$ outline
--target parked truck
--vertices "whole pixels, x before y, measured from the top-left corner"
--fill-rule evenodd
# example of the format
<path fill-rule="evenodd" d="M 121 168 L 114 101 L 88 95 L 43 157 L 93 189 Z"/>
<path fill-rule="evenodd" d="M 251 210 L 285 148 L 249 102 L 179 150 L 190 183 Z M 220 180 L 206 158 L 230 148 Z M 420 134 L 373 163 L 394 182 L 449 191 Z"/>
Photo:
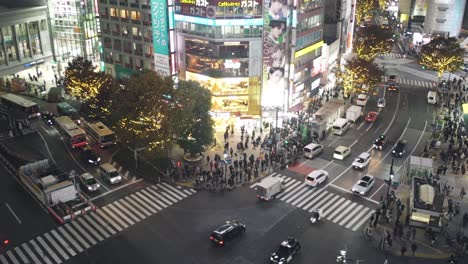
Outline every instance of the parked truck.
<path fill-rule="evenodd" d="M 362 114 L 362 108 L 361 106 L 353 105 L 349 107 L 346 112 L 346 119 L 351 120 L 349 121 L 355 122 Z"/>
<path fill-rule="evenodd" d="M 62 172 L 55 164 L 50 162 L 47 158 L 21 166 L 18 171 L 18 175 L 20 180 L 25 186 L 42 204 L 57 221 L 62 224 L 69 221 L 73 220 L 77 217 L 91 211 L 95 211 L 96 207 L 89 201 L 85 197 L 81 195 L 74 181 L 75 173 L 71 172 L 67 174 Z"/>
<path fill-rule="evenodd" d="M 258 183 L 257 182 L 256 188 L 257 198 L 264 200 L 269 200 L 273 198 L 277 194 L 284 190 L 285 187 L 282 179 L 275 177 L 270 177 L 272 176 L 265 178 Z"/>

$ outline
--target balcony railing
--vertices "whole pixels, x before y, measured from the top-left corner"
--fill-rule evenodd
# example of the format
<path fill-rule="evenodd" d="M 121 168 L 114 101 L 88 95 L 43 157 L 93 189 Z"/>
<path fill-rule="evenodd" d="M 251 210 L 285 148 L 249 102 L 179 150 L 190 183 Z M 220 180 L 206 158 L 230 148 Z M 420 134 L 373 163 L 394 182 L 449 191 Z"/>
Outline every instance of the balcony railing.
<path fill-rule="evenodd" d="M 120 35 L 120 31 L 114 31 L 113 29 L 112 34 L 112 35 L 119 36 Z"/>
<path fill-rule="evenodd" d="M 149 21 L 143 21 L 143 24 L 145 25 L 149 25 L 152 23 Z"/>
<path fill-rule="evenodd" d="M 152 38 L 148 37 L 144 37 L 144 40 L 148 42 L 152 42 Z"/>

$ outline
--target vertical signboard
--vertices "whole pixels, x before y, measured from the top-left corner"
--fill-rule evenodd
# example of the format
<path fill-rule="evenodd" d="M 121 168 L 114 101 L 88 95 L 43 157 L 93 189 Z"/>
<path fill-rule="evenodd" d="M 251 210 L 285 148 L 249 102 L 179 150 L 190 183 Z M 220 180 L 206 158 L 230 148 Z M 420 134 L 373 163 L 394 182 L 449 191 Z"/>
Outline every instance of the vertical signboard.
<path fill-rule="evenodd" d="M 287 0 L 264 0 L 264 10 L 263 15 L 264 19 L 263 36 L 263 61 L 262 98 L 262 106 L 267 107 L 275 107 L 282 106 L 284 101 L 284 93 L 286 84 L 285 80 L 286 52 L 286 22 L 289 12 L 287 4 Z"/>
<path fill-rule="evenodd" d="M 154 55 L 155 71 L 163 75 L 170 75 L 169 58 L 169 46 L 168 23 L 168 13 L 167 0 L 151 0 L 151 7 L 152 27 L 153 41 Z"/>

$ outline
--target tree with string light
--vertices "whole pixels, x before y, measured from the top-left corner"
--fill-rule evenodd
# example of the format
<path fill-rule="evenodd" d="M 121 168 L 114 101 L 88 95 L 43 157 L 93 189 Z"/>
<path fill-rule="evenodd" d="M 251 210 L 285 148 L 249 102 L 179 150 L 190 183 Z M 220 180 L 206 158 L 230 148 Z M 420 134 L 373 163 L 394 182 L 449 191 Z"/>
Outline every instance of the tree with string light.
<path fill-rule="evenodd" d="M 374 60 L 378 55 L 390 52 L 392 47 L 393 42 L 391 42 L 392 34 L 390 30 L 386 29 L 382 29 L 381 27 L 374 25 L 367 27 L 363 30 L 359 31 L 356 37 L 356 40 L 354 44 L 354 51 L 358 57 L 365 60 L 370 61 Z"/>
<path fill-rule="evenodd" d="M 381 78 L 384 73 L 382 69 L 379 68 L 377 64 L 372 61 L 365 60 L 358 57 L 354 57 L 347 61 L 341 68 L 342 69 L 336 71 L 337 79 L 337 84 L 343 87 L 345 96 L 349 96 L 353 93 L 362 93 L 371 94 L 376 92 L 375 87 L 377 83 L 381 81 Z"/>
<path fill-rule="evenodd" d="M 369 14 L 369 12 L 377 6 L 377 0 L 357 0 L 356 3 L 356 9 L 355 13 L 356 21 L 357 23 L 361 22 L 361 21 L 365 16 Z"/>
<path fill-rule="evenodd" d="M 459 69 L 463 62 L 463 57 L 464 51 L 459 45 L 456 38 L 450 38 L 438 37 L 433 39 L 428 43 L 422 46 L 421 50 L 419 63 L 425 68 L 434 69 L 438 73 L 438 77 L 441 78 L 444 72 L 453 72 Z"/>

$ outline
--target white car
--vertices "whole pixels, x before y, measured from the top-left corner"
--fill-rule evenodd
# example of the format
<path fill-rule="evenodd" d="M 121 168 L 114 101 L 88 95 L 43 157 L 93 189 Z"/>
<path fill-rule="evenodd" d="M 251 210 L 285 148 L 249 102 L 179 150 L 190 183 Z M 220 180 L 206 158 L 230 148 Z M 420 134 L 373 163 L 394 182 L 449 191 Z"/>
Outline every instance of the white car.
<path fill-rule="evenodd" d="M 323 170 L 316 170 L 312 172 L 305 178 L 305 184 L 309 186 L 315 187 L 328 179 L 328 172 L 327 172 Z"/>
<path fill-rule="evenodd" d="M 373 186 L 375 182 L 375 181 L 374 177 L 370 175 L 367 175 L 363 177 L 352 187 L 352 190 L 353 194 L 361 195 L 365 195 L 370 191 Z"/>
<path fill-rule="evenodd" d="M 312 143 L 304 147 L 304 157 L 307 158 L 311 159 L 318 155 L 322 152 L 323 152 L 323 146 L 319 144 Z"/>
<path fill-rule="evenodd" d="M 345 146 L 338 146 L 335 150 L 333 156 L 334 159 L 343 160 L 350 154 L 350 148 Z"/>
<path fill-rule="evenodd" d="M 353 168 L 358 169 L 362 169 L 369 165 L 371 159 L 371 155 L 367 152 L 363 152 L 358 156 L 352 164 Z"/>
<path fill-rule="evenodd" d="M 85 190 L 89 192 L 93 192 L 97 191 L 100 187 L 100 185 L 93 176 L 89 173 L 85 173 L 81 175 L 80 174 L 79 181 L 81 185 Z"/>
<path fill-rule="evenodd" d="M 378 107 L 381 108 L 385 107 L 386 106 L 386 102 L 385 98 L 379 98 L 377 104 Z"/>
<path fill-rule="evenodd" d="M 359 94 L 356 99 L 356 105 L 361 106 L 366 106 L 368 99 L 368 95 L 364 94 Z"/>

